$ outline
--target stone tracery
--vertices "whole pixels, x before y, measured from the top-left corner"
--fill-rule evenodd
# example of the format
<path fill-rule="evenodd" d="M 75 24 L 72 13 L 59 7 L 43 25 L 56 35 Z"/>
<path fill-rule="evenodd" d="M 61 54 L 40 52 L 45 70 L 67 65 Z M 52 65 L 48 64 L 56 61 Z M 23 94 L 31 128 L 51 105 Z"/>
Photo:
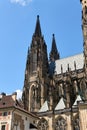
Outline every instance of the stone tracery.
<path fill-rule="evenodd" d="M 55 130 L 66 130 L 66 120 L 62 117 L 60 117 L 56 119 L 55 126 Z"/>
<path fill-rule="evenodd" d="M 72 126 L 74 126 L 74 130 L 80 130 L 79 123 L 79 117 L 77 116 L 74 121 L 74 125 Z"/>
<path fill-rule="evenodd" d="M 38 126 L 38 130 L 48 130 L 48 124 L 47 120 L 46 120 L 43 118 L 39 121 Z"/>

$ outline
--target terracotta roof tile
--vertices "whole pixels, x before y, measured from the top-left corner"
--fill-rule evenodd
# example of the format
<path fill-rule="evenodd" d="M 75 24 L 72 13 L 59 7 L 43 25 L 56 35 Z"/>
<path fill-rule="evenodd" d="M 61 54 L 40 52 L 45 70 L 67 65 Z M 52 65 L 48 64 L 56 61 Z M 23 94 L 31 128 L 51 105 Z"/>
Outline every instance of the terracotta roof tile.
<path fill-rule="evenodd" d="M 13 100 L 11 95 L 7 95 L 9 96 L 2 96 L 2 98 L 0 100 L 0 108 L 4 108 L 14 106 L 15 105 L 15 101 Z"/>

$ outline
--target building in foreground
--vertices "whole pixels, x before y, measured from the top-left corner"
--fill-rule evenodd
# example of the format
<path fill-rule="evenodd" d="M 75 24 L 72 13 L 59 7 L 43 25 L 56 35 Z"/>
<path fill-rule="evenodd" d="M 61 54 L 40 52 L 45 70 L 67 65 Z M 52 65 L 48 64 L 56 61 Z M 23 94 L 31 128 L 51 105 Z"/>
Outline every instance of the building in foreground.
<path fill-rule="evenodd" d="M 47 50 L 47 46 L 41 31 L 39 16 L 37 16 L 36 26 L 34 34 L 33 33 L 31 44 L 29 49 L 28 50 L 27 60 L 26 64 L 25 77 L 23 91 L 23 97 L 22 95 L 24 105 L 24 109 L 30 112 L 35 113 L 40 117 L 40 122 L 39 120 L 37 124 L 38 130 L 87 130 L 87 0 L 80 0 L 80 1 L 82 5 L 82 27 L 84 43 L 83 44 L 83 53 L 70 57 L 62 59 L 60 59 L 60 56 L 56 46 L 56 42 L 54 34 L 53 35 L 52 42 L 52 46 L 49 57 L 50 57 L 48 61 Z"/>
<path fill-rule="evenodd" d="M 33 114 L 23 109 L 23 105 L 16 99 L 16 93 L 15 93 L 11 95 L 7 95 L 7 96 L 4 94 L 0 95 L 0 130 L 37 130 L 37 126 L 36 128 L 35 123 L 38 119 L 39 121 L 39 118 Z"/>

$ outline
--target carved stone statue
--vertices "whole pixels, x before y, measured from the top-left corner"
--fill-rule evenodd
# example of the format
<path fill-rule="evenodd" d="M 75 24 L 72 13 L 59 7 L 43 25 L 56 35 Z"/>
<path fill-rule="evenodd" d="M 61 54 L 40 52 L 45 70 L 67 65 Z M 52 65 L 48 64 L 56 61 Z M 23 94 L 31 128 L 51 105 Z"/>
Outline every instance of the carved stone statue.
<path fill-rule="evenodd" d="M 78 90 L 77 81 L 75 80 L 73 84 L 74 90 L 74 94 L 78 94 Z"/>
<path fill-rule="evenodd" d="M 59 96 L 60 97 L 64 96 L 63 84 L 61 84 L 58 86 Z"/>
<path fill-rule="evenodd" d="M 84 79 L 86 78 L 82 79 L 81 84 L 80 82 L 80 87 L 81 95 L 83 96 L 84 100 L 87 100 L 87 81 Z"/>

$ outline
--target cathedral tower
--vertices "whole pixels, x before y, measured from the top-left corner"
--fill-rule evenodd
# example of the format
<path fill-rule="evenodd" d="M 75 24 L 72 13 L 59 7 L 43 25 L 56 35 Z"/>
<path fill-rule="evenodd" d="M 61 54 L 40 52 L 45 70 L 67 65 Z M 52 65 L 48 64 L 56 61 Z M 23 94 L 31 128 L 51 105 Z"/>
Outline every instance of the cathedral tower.
<path fill-rule="evenodd" d="M 46 97 L 47 91 L 46 83 L 48 68 L 48 61 L 47 52 L 47 48 L 46 44 L 42 35 L 40 24 L 39 16 L 37 16 L 36 27 L 35 26 L 35 31 L 33 35 L 31 44 L 29 49 L 28 50 L 27 60 L 26 65 L 25 76 L 24 87 L 23 94 L 23 98 L 24 106 L 26 110 L 31 111 L 37 112 L 43 104 Z"/>
<path fill-rule="evenodd" d="M 82 4 L 82 27 L 83 35 L 83 39 L 84 45 L 83 43 L 84 47 L 84 68 L 86 78 L 87 76 L 87 0 L 80 0 L 80 1 Z"/>

